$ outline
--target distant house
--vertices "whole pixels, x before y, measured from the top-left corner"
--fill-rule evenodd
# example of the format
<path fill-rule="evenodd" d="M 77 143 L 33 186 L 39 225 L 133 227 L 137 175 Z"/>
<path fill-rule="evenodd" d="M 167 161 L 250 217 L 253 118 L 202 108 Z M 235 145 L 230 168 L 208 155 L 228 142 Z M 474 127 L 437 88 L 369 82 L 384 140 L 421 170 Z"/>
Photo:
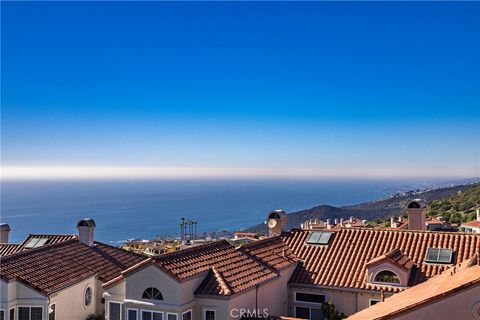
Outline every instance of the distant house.
<path fill-rule="evenodd" d="M 480 233 L 480 209 L 477 209 L 476 212 L 476 220 L 471 221 L 463 223 L 461 225 L 465 232 L 470 233 Z"/>

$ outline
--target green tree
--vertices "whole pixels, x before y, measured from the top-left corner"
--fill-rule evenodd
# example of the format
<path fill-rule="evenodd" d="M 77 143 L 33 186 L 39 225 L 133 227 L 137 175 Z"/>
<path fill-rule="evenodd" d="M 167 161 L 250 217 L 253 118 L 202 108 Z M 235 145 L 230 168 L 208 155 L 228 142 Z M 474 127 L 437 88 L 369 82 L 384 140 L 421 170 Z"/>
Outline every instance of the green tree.
<path fill-rule="evenodd" d="M 321 309 L 323 315 L 326 320 L 340 320 L 345 318 L 346 317 L 344 313 L 341 313 L 336 310 L 335 305 L 331 302 L 327 302 L 323 304 Z"/>

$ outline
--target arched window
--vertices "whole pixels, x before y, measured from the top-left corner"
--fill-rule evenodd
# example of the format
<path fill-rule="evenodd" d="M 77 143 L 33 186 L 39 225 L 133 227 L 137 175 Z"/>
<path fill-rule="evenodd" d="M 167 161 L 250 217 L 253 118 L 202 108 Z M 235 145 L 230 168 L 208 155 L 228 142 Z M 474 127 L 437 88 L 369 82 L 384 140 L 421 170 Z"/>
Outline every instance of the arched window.
<path fill-rule="evenodd" d="M 376 282 L 389 283 L 400 284 L 400 280 L 399 278 L 394 272 L 385 270 L 380 272 L 375 276 L 374 282 L 375 281 Z"/>
<path fill-rule="evenodd" d="M 156 288 L 150 287 L 151 288 L 147 288 L 143 293 L 142 298 L 145 299 L 159 300 L 163 300 L 163 297 L 160 291 Z"/>

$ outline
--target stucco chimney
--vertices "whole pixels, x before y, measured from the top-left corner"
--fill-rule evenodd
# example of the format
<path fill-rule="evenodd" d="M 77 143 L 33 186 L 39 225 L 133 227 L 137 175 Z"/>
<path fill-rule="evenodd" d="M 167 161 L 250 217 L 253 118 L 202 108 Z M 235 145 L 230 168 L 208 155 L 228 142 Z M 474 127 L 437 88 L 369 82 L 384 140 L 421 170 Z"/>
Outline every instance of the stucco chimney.
<path fill-rule="evenodd" d="M 3 224 L 0 224 L 0 243 L 8 243 L 9 239 L 9 233 L 11 229 L 9 225 L 5 223 L 1 223 Z"/>
<path fill-rule="evenodd" d="M 409 230 L 425 230 L 426 226 L 425 227 L 426 217 L 425 219 L 426 202 L 421 199 L 415 199 L 409 203 L 407 207 L 408 219 L 408 226 Z"/>
<path fill-rule="evenodd" d="M 77 224 L 77 228 L 79 232 L 79 241 L 90 246 L 94 246 L 94 229 L 96 225 L 93 219 L 89 218 L 88 218 L 80 220 Z"/>
<path fill-rule="evenodd" d="M 285 211 L 278 209 L 269 213 L 269 214 L 266 221 L 268 229 L 268 235 L 269 237 L 282 235 L 281 234 L 286 231 L 286 227 L 288 220 L 288 216 Z"/>
<path fill-rule="evenodd" d="M 390 224 L 393 229 L 395 226 L 395 221 L 394 216 L 391 216 L 390 219 Z"/>
<path fill-rule="evenodd" d="M 344 219 L 342 218 L 340 218 L 340 225 L 343 226 Z"/>
<path fill-rule="evenodd" d="M 336 226 L 339 222 L 339 219 L 337 218 L 335 220 L 334 218 L 334 223 Z"/>
<path fill-rule="evenodd" d="M 353 222 L 354 217 L 352 216 L 350 216 L 350 222 Z"/>
<path fill-rule="evenodd" d="M 476 209 L 477 221 L 480 221 L 480 208 L 478 208 Z"/>

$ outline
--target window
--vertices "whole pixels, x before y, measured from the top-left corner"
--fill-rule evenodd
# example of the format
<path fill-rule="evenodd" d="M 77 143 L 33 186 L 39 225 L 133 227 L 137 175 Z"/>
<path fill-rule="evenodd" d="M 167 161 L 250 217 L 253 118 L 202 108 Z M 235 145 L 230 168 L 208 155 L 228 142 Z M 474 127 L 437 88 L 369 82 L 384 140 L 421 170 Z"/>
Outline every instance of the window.
<path fill-rule="evenodd" d="M 306 242 L 308 244 L 314 244 L 327 245 L 332 235 L 332 232 L 328 232 L 314 231 L 315 232 L 311 232 Z"/>
<path fill-rule="evenodd" d="M 298 318 L 314 320 L 323 320 L 324 318 L 321 309 L 316 308 L 300 307 L 296 307 L 295 310 L 295 316 Z"/>
<path fill-rule="evenodd" d="M 207 308 L 204 312 L 204 320 L 216 320 L 216 311 L 214 310 L 209 310 Z"/>
<path fill-rule="evenodd" d="M 9 320 L 15 320 L 15 308 L 11 308 L 9 311 Z"/>
<path fill-rule="evenodd" d="M 43 320 L 43 308 L 41 307 L 19 307 L 18 310 L 18 320 Z"/>
<path fill-rule="evenodd" d="M 143 293 L 142 298 L 144 299 L 163 300 L 163 297 L 160 291 L 156 288 L 150 287 L 151 288 L 147 288 Z"/>
<path fill-rule="evenodd" d="M 400 282 L 399 278 L 394 272 L 386 270 L 379 272 L 375 277 L 374 282 L 388 283 L 395 284 L 400 284 Z"/>
<path fill-rule="evenodd" d="M 30 239 L 25 246 L 25 248 L 30 248 L 28 249 L 40 247 L 44 245 L 48 240 L 48 238 L 39 238 L 35 237 L 35 238 Z"/>
<path fill-rule="evenodd" d="M 437 263 L 452 264 L 453 250 L 449 249 L 441 248 L 428 248 L 427 253 L 426 260 L 424 261 L 431 263 Z"/>
<path fill-rule="evenodd" d="M 135 309 L 127 309 L 127 320 L 138 320 L 138 311 Z"/>
<path fill-rule="evenodd" d="M 55 304 L 53 304 L 49 306 L 48 311 L 48 320 L 55 320 Z"/>
<path fill-rule="evenodd" d="M 178 315 L 173 313 L 167 313 L 167 320 L 178 320 Z"/>
<path fill-rule="evenodd" d="M 85 306 L 89 306 L 91 304 L 93 295 L 91 287 L 87 287 L 85 290 L 84 297 L 84 304 Z"/>
<path fill-rule="evenodd" d="M 142 310 L 142 319 L 140 320 L 163 320 L 163 313 L 161 312 L 148 311 Z"/>
<path fill-rule="evenodd" d="M 319 303 L 324 303 L 325 301 L 325 296 L 323 295 L 317 294 L 313 294 L 296 292 L 295 300 L 299 302 Z"/>
<path fill-rule="evenodd" d="M 185 312 L 182 315 L 182 320 L 192 320 L 192 311 L 190 310 Z"/>
<path fill-rule="evenodd" d="M 108 306 L 109 306 L 108 310 L 109 310 L 108 314 L 109 316 L 109 320 L 122 320 L 121 317 L 121 304 L 117 302 L 109 302 Z"/>
<path fill-rule="evenodd" d="M 1 309 L 3 310 L 0 310 L 0 320 L 5 320 L 5 310 Z"/>
<path fill-rule="evenodd" d="M 380 300 L 376 299 L 369 299 L 369 306 L 372 306 L 380 302 Z"/>

